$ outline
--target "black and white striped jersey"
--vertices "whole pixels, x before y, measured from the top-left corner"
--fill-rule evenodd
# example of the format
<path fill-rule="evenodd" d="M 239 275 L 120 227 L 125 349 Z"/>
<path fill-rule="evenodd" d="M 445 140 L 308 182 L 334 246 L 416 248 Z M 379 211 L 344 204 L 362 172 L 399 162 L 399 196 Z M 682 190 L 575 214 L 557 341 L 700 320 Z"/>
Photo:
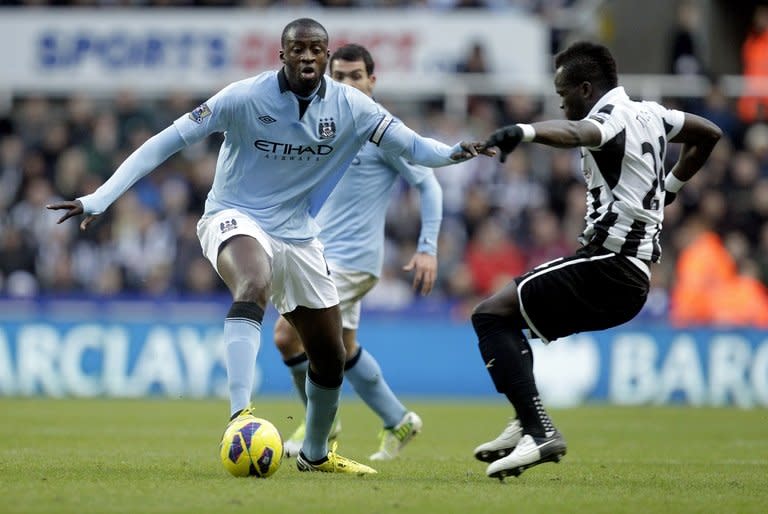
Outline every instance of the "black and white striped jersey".
<path fill-rule="evenodd" d="M 595 105 L 586 118 L 600 129 L 602 138 L 599 146 L 582 148 L 582 168 L 587 186 L 587 202 L 586 227 L 580 239 L 583 244 L 598 244 L 611 251 L 646 261 L 658 262 L 661 256 L 659 240 L 663 217 L 664 201 L 664 164 L 668 141 L 680 131 L 684 122 L 684 112 L 665 108 L 656 102 L 631 100 L 621 86 L 606 93 Z"/>

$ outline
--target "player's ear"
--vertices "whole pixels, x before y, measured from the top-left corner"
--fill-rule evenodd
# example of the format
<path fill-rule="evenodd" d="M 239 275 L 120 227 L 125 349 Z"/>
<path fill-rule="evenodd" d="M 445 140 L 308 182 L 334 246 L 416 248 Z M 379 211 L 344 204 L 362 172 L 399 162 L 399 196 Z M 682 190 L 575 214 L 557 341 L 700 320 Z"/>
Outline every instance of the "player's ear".
<path fill-rule="evenodd" d="M 588 81 L 585 81 L 581 83 L 580 88 L 581 93 L 584 98 L 590 98 L 592 95 L 593 91 L 593 87 L 592 83 Z"/>
<path fill-rule="evenodd" d="M 375 74 L 371 74 L 369 77 L 369 80 L 372 86 L 375 85 L 377 78 Z"/>
<path fill-rule="evenodd" d="M 279 57 L 281 62 L 285 63 L 285 57 L 284 52 L 285 51 L 281 50 L 279 52 Z"/>

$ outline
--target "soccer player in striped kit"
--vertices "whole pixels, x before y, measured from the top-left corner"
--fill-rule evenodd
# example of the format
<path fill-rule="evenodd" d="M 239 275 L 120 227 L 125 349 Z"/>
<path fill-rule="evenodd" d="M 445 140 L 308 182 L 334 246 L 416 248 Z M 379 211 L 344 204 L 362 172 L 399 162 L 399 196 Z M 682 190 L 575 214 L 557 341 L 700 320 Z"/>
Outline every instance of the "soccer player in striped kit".
<path fill-rule="evenodd" d="M 618 82 L 615 60 L 605 46 L 588 42 L 577 42 L 555 56 L 554 84 L 566 119 L 505 126 L 491 134 L 486 144 L 500 148 L 502 163 L 520 142 L 533 142 L 560 148 L 580 147 L 587 190 L 586 227 L 580 237 L 581 248 L 573 255 L 543 264 L 513 280 L 500 291 L 475 307 L 471 320 L 478 338 L 480 351 L 497 391 L 505 395 L 514 407 L 516 415 L 497 438 L 475 448 L 475 457 L 489 464 L 485 473 L 491 477 L 517 476 L 526 469 L 543 462 L 558 461 L 566 452 L 566 443 L 542 405 L 534 378 L 532 351 L 523 330 L 546 343 L 577 332 L 607 329 L 634 319 L 646 301 L 652 265 L 661 258 L 660 237 L 664 206 L 672 201 L 682 186 L 702 167 L 721 135 L 719 127 L 694 114 L 666 108 L 656 102 L 632 101 Z M 668 143 L 683 144 L 679 160 L 668 173 L 663 169 Z"/>

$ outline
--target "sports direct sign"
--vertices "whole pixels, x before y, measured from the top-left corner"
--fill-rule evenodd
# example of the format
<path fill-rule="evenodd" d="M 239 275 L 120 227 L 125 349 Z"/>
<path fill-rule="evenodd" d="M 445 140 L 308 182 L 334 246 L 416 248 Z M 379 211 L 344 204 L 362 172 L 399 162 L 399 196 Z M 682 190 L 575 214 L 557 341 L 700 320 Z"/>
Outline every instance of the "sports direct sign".
<path fill-rule="evenodd" d="M 280 65 L 279 54 L 282 29 L 291 20 L 301 17 L 313 17 L 329 30 L 332 51 L 342 44 L 352 42 L 366 46 L 372 53 L 384 82 L 406 91 L 424 81 L 438 81 L 443 72 L 452 72 L 476 42 L 484 46 L 491 71 L 533 82 L 540 79 L 548 70 L 547 32 L 537 18 L 515 12 L 495 13 L 493 17 L 465 12 L 438 13 L 431 11 L 263 11 L 255 9 L 189 10 L 151 8 L 140 10 L 84 10 L 78 9 L 31 11 L 0 10 L 0 47 L 5 49 L 0 75 L 0 83 L 14 91 L 116 90 L 129 88 L 142 91 L 185 90 L 212 93 L 228 83 Z"/>

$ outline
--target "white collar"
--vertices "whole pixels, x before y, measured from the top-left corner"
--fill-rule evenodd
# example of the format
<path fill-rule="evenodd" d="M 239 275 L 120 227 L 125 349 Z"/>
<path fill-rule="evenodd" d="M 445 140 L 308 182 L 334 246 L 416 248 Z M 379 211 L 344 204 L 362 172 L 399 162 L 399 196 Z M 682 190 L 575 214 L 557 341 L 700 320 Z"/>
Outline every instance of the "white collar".
<path fill-rule="evenodd" d="M 587 116 L 597 113 L 601 108 L 607 104 L 612 103 L 619 101 L 628 100 L 629 98 L 625 91 L 624 87 L 618 86 L 607 92 L 598 100 L 590 111 Z"/>

